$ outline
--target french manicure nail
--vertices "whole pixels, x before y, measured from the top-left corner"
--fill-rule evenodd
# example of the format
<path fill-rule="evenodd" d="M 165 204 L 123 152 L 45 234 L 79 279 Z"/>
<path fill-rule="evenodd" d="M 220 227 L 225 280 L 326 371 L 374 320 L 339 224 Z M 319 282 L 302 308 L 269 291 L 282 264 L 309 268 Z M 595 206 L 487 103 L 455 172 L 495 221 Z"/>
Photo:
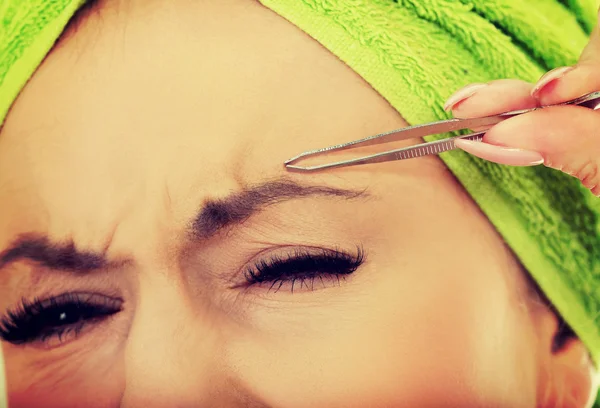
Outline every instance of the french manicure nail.
<path fill-rule="evenodd" d="M 461 139 L 456 139 L 455 145 L 466 152 L 482 159 L 501 164 L 516 166 L 534 166 L 544 164 L 544 159 L 541 154 L 533 151 L 494 145 L 482 142 L 478 142 Z"/>
<path fill-rule="evenodd" d="M 532 90 L 531 93 L 532 96 L 537 97 L 547 86 L 563 77 L 569 72 L 575 68 L 570 66 L 568 67 L 562 67 L 554 69 L 550 71 L 540 78 L 540 79 L 536 84 Z"/>
<path fill-rule="evenodd" d="M 481 83 L 475 83 L 466 86 L 453 94 L 447 100 L 444 105 L 444 110 L 449 111 L 461 102 L 465 101 L 467 99 L 475 94 L 479 90 L 487 86 L 487 84 Z"/>

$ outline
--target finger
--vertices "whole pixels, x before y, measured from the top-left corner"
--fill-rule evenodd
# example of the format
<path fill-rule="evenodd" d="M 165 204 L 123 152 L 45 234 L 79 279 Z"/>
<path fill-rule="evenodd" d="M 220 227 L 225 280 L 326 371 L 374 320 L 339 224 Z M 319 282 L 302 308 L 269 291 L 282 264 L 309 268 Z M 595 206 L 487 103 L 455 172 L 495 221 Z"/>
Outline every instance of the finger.
<path fill-rule="evenodd" d="M 463 88 L 450 97 L 446 105 L 448 109 L 451 109 L 455 117 L 460 118 L 468 118 L 488 116 L 515 110 L 527 109 L 532 108 L 537 106 L 538 102 L 531 94 L 534 85 L 524 81 L 509 79 L 492 81 L 488 84 L 477 84 Z"/>
<path fill-rule="evenodd" d="M 583 52 L 578 63 L 575 67 L 564 67 L 550 72 L 541 78 L 534 88 L 533 95 L 544 105 L 549 105 L 564 102 L 573 99 L 591 92 L 600 91 L 600 28 L 596 27 L 591 35 L 590 40 Z"/>
<path fill-rule="evenodd" d="M 574 106 L 548 108 L 512 118 L 495 126 L 486 134 L 482 143 L 470 142 L 462 140 L 457 143 L 458 147 L 479 157 L 502 164 L 517 165 L 538 165 L 540 159 L 548 166 L 579 178 L 595 195 L 600 195 L 600 133 L 600 114 L 585 108 Z"/>

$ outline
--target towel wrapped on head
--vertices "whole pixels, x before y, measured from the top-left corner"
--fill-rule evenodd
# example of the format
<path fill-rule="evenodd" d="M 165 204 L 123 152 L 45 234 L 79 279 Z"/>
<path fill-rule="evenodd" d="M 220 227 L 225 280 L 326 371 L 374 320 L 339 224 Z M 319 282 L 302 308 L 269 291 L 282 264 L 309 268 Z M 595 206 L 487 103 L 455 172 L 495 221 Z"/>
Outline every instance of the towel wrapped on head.
<path fill-rule="evenodd" d="M 411 125 L 449 118 L 442 105 L 454 91 L 468 84 L 506 78 L 517 78 L 533 82 L 551 68 L 575 64 L 597 20 L 595 0 L 573 0 L 566 2 L 551 0 L 524 1 L 504 0 L 362 0 L 346 1 L 304 0 L 294 1 L 260 0 L 263 4 L 287 19 L 318 41 L 353 69 L 387 100 Z M 597 365 L 600 360 L 600 202 L 574 178 L 543 167 L 507 167 L 485 162 L 461 152 L 454 151 L 440 156 L 491 221 L 556 308 L 588 347 Z M 445 136 L 432 136 L 430 141 Z"/>

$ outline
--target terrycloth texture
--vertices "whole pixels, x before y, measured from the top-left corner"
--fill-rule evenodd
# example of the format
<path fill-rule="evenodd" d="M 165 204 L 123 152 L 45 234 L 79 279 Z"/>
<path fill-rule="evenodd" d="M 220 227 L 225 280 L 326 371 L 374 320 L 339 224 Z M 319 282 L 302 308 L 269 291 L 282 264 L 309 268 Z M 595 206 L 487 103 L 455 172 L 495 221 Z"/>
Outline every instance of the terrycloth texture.
<path fill-rule="evenodd" d="M 519 78 L 534 82 L 546 71 L 554 67 L 574 64 L 587 41 L 589 33 L 596 23 L 596 1 L 515 0 L 260 0 L 263 4 L 293 23 L 317 40 L 359 74 L 396 108 L 411 125 L 448 118 L 441 105 L 452 92 L 469 83 L 490 81 L 501 78 Z M 458 151 L 442 154 L 444 161 L 487 215 L 554 304 L 589 348 L 596 362 L 600 361 L 600 201 L 581 186 L 578 180 L 543 167 L 517 168 L 491 164 Z"/>
<path fill-rule="evenodd" d="M 409 123 L 415 124 L 446 118 L 441 104 L 453 91 L 470 82 L 485 82 L 500 78 L 520 78 L 535 82 L 548 68 L 575 63 L 596 21 L 597 0 L 259 0 L 264 4 L 312 36 L 358 73 L 398 110 Z M 596 362 L 600 362 L 600 201 L 580 186 L 578 181 L 557 172 L 543 168 L 511 168 L 487 163 L 458 151 L 442 154 L 444 161 L 483 210 L 554 304 L 589 348 Z M 84 0 L 1 0 L 0 8 L 0 125 L 18 93 L 43 59 L 70 18 Z"/>
<path fill-rule="evenodd" d="M 60 35 L 66 25 L 73 15 L 86 0 L 1 0 L 0 6 L 0 126 L 3 122 L 6 114 L 14 100 L 24 85 L 37 68 Z"/>
<path fill-rule="evenodd" d="M 441 105 L 453 92 L 466 84 L 504 78 L 520 78 L 534 83 L 546 70 L 575 63 L 597 21 L 598 0 L 369 0 L 259 0 L 265 5 L 313 37 L 365 79 L 412 125 L 448 118 Z M 544 167 L 520 168 L 495 165 L 475 158 L 460 151 L 453 151 L 440 156 L 488 217 L 565 319 L 588 347 L 596 364 L 600 363 L 600 200 L 596 198 L 575 179 Z"/>
<path fill-rule="evenodd" d="M 0 0 L 0 127 L 11 105 L 29 78 L 35 71 L 55 42 L 72 16 L 86 0 Z M 0 408 L 7 408 L 6 383 L 2 353 L 0 349 Z"/>

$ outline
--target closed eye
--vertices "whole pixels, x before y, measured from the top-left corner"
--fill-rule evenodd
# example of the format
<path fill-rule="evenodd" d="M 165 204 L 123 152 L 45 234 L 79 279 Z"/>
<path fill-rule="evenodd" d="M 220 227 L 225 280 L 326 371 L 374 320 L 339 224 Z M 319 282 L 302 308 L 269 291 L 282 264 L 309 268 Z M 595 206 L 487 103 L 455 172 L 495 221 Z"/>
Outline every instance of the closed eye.
<path fill-rule="evenodd" d="M 293 252 L 285 255 L 273 255 L 265 259 L 260 259 L 245 270 L 246 286 L 256 285 L 277 292 L 285 285 L 292 293 L 296 290 L 305 288 L 309 290 L 315 290 L 315 283 L 322 288 L 330 284 L 340 283 L 340 278 L 344 278 L 353 273 L 365 262 L 365 254 L 363 248 L 358 246 L 354 252 L 349 252 L 341 250 L 319 249 L 297 249 Z"/>
<path fill-rule="evenodd" d="M 16 345 L 29 344 L 39 342 L 45 344 L 52 342 L 63 343 L 70 339 L 76 338 L 79 333 L 87 326 L 98 322 L 121 311 L 123 300 L 95 293 L 73 292 L 45 299 L 35 299 L 31 301 L 23 300 L 21 305 L 14 310 L 10 310 L 0 320 L 0 338 L 5 341 Z"/>

